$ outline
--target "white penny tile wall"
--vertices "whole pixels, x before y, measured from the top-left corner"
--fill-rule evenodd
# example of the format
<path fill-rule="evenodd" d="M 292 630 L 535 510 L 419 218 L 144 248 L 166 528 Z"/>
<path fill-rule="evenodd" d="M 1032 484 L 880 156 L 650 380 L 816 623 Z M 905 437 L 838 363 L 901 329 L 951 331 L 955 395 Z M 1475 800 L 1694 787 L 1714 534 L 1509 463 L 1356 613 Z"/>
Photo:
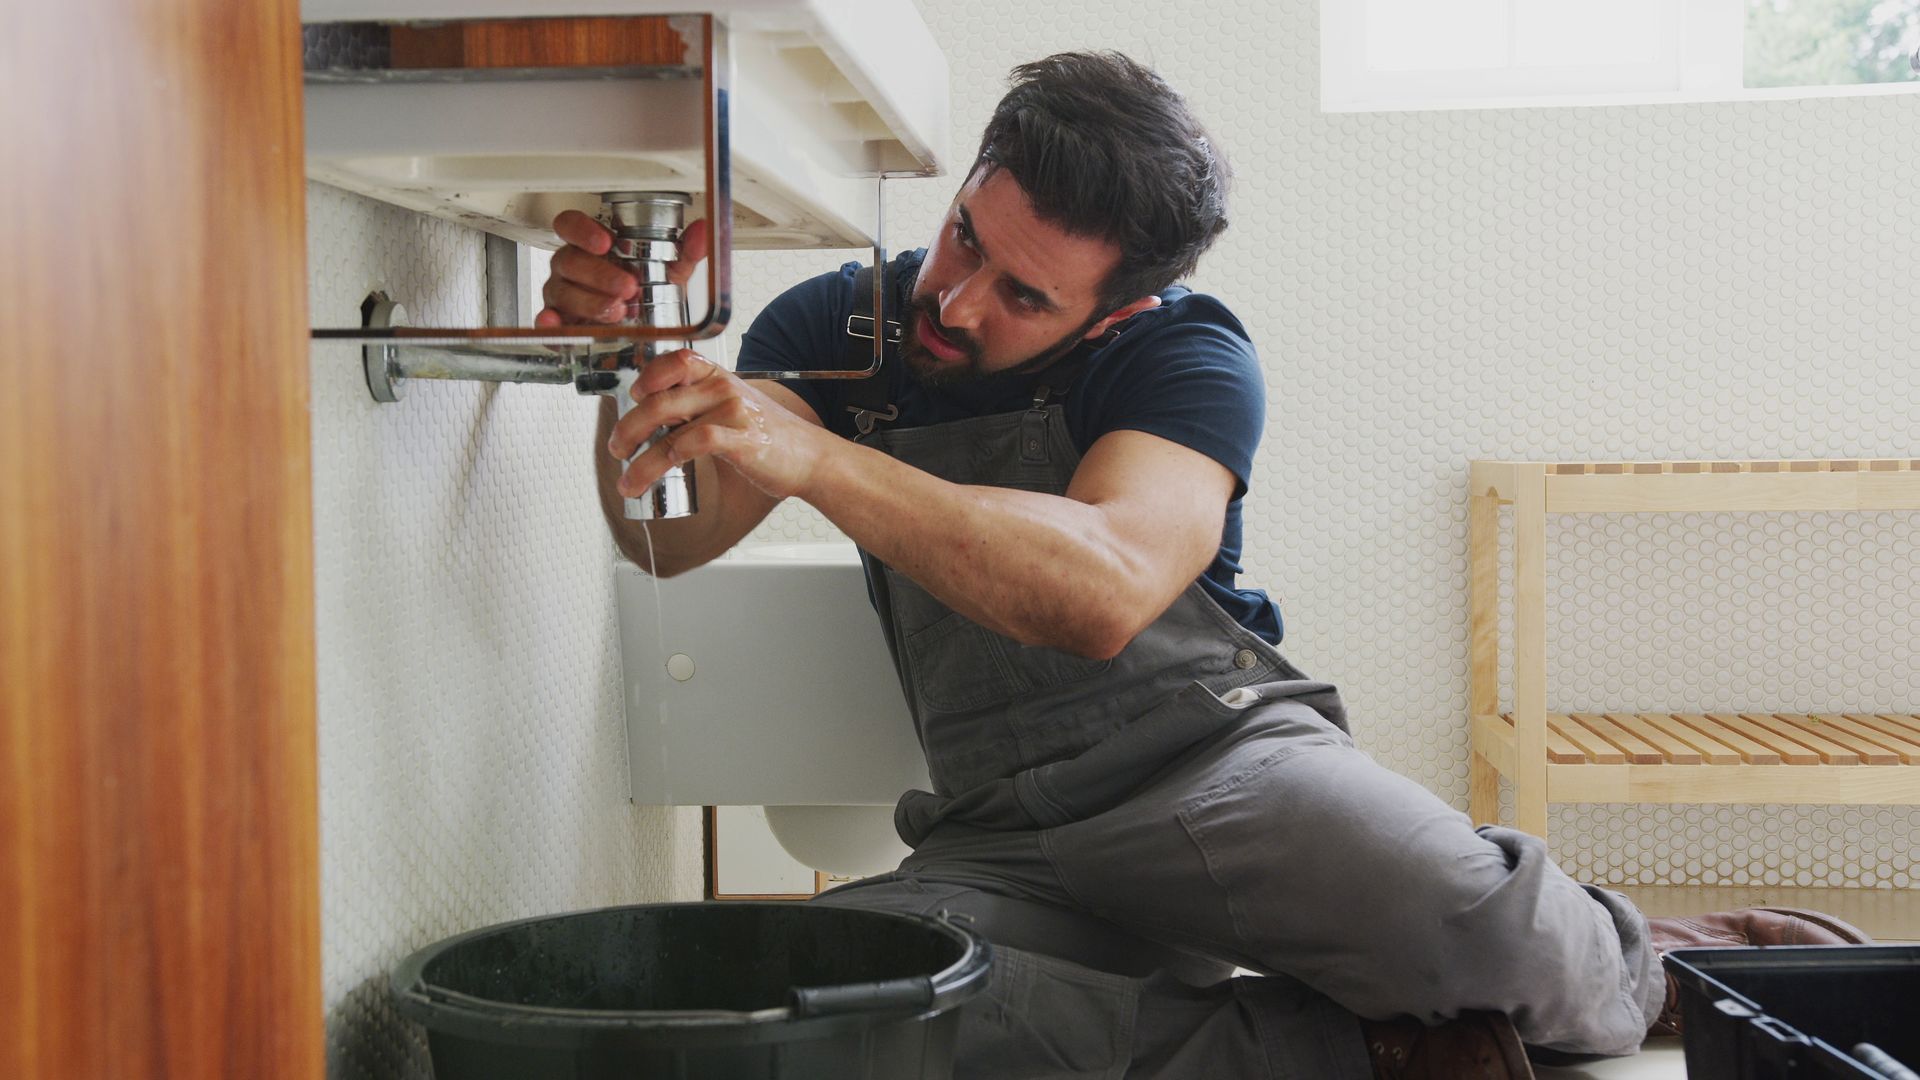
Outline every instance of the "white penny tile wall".
<path fill-rule="evenodd" d="M 566 388 L 413 382 L 399 404 L 378 405 L 368 396 L 356 347 L 329 345 L 312 348 L 322 854 L 322 924 L 329 1077 L 384 1079 L 427 1076 L 425 1042 L 392 1010 L 387 973 L 403 955 L 443 937 L 501 920 L 612 904 L 699 898 L 702 868 L 698 811 L 629 804 L 610 543 L 589 469 L 595 405 Z M 478 325 L 484 320 L 481 234 L 317 185 L 308 188 L 310 301 L 315 326 L 354 326 L 365 294 L 380 287 L 406 303 L 416 325 Z"/>

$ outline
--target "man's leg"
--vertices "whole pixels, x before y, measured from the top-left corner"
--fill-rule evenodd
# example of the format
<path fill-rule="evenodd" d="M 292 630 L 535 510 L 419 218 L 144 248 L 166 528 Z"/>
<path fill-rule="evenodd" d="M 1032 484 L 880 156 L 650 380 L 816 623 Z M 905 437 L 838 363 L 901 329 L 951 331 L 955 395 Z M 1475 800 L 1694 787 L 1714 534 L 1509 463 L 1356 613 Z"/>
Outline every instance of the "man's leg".
<path fill-rule="evenodd" d="M 1531 1045 L 1585 1053 L 1624 1054 L 1637 1049 L 1664 996 L 1664 982 L 1641 915 L 1619 895 L 1575 885 L 1549 860 L 1541 840 L 1509 829 L 1481 829 L 1416 783 L 1377 765 L 1315 712 L 1293 702 L 1253 705 L 1249 730 L 1191 754 L 1145 791 L 1108 813 L 1042 833 L 1044 847 L 1074 903 L 1135 933 L 1225 956 L 1250 969 L 1290 974 L 1365 1018 L 1408 1015 L 1433 1024 L 1471 1009 L 1507 1013 Z"/>
<path fill-rule="evenodd" d="M 867 879 L 822 895 L 818 903 L 930 915 L 957 914 L 994 945 L 994 960 L 989 988 L 962 1012 L 955 1076 L 961 1080 L 1104 1078 L 1178 1080 L 1199 1076 L 1301 1080 L 1365 1080 L 1373 1075 L 1355 1017 L 1323 996 L 1287 978 L 1238 978 L 1195 987 L 1167 973 L 1129 967 L 1129 939 L 1098 919 L 1032 898 L 1050 875 L 1032 854 L 1037 848 L 1031 834 L 1013 834 L 1002 844 L 987 836 L 966 845 L 975 857 L 955 859 L 952 868 L 965 884 L 939 879 L 940 861 L 917 854 L 904 872 Z M 1061 951 L 1118 960 L 1105 971 L 1058 956 Z M 1003 880 L 987 891 L 997 863 L 1017 878 L 1032 869 L 1038 880 Z M 1154 947 L 1141 941 L 1139 953 L 1151 953 Z M 1008 857 L 996 860 L 991 848 L 1001 849 Z"/>

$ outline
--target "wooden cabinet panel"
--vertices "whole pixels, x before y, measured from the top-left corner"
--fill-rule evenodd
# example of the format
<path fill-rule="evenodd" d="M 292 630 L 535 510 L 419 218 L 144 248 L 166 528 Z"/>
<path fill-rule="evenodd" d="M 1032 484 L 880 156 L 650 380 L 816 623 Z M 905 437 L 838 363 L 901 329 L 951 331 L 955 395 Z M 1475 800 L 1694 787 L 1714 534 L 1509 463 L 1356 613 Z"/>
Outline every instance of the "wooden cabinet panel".
<path fill-rule="evenodd" d="M 78 0 L 13 6 L 0 45 L 0 145 L 6 146 L 6 198 L 0 201 L 0 372 L 0 945 L 0 1074 L 12 1078 L 320 1077 L 322 1069 L 310 485 L 299 27 L 295 0 Z"/>

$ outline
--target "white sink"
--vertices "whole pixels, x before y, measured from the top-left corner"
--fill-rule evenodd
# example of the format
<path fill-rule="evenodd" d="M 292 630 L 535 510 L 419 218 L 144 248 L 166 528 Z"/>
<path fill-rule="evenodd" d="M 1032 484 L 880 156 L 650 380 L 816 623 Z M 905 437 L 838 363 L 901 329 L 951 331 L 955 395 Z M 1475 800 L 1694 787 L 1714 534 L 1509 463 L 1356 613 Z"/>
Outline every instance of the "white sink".
<path fill-rule="evenodd" d="M 936 175 L 944 171 L 949 125 L 946 61 L 909 0 L 539 0 L 304 0 L 300 12 L 305 23 L 581 15 L 712 15 L 726 27 L 734 61 L 730 107 L 736 249 L 871 246 L 877 217 L 874 177 L 882 172 Z M 538 246 L 555 246 L 548 224 L 561 208 L 596 212 L 603 190 L 681 190 L 697 196 L 704 190 L 702 97 L 697 79 L 542 79 L 313 82 L 306 84 L 307 172 L 311 178 Z"/>

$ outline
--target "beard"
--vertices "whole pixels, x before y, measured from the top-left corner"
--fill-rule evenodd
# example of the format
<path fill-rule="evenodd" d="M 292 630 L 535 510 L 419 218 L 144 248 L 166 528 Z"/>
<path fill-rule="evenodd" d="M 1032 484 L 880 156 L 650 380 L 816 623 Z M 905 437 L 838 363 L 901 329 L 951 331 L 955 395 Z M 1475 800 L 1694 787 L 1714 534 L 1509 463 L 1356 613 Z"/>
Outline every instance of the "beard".
<path fill-rule="evenodd" d="M 1045 368 L 1070 352 L 1102 317 L 1097 315 L 1039 352 L 1005 368 L 989 371 L 983 367 L 984 350 L 980 343 L 965 331 L 950 329 L 939 320 L 938 305 L 931 296 L 911 298 L 902 327 L 900 354 L 912 379 L 927 388 L 952 388 L 978 384 L 993 380 L 1028 375 Z M 964 357 L 949 361 L 936 357 L 919 339 L 920 320 L 928 320 L 937 334 L 964 352 Z"/>

